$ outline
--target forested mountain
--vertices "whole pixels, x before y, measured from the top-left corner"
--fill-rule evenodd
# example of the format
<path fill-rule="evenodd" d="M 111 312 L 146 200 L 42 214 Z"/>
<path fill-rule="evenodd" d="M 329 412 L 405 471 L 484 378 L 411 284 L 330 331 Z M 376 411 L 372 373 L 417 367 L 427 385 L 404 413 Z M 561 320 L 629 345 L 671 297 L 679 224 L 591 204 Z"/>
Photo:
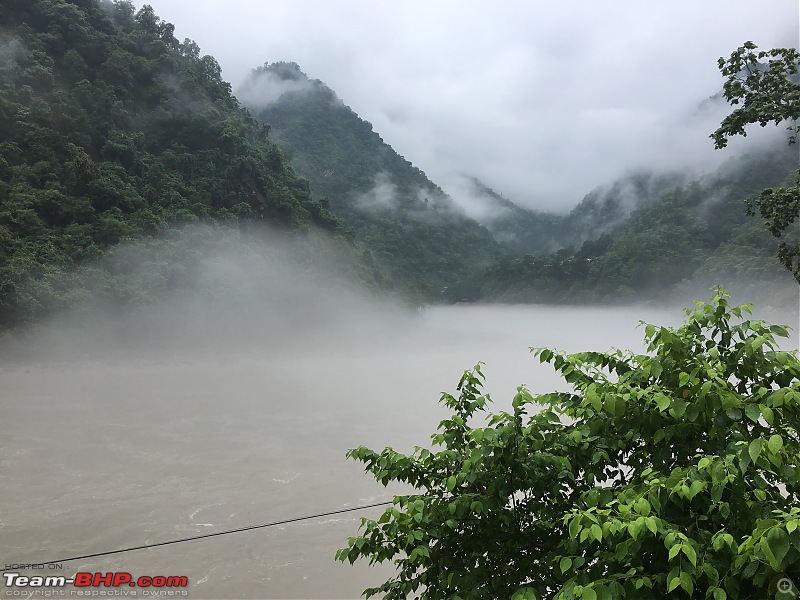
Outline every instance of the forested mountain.
<path fill-rule="evenodd" d="M 322 82 L 309 79 L 295 63 L 276 63 L 257 68 L 236 92 L 242 102 L 271 127 L 270 135 L 289 150 L 295 168 L 310 180 L 313 193 L 328 202 L 333 212 L 350 224 L 378 262 L 406 284 L 423 283 L 427 298 L 437 298 L 436 282 L 445 284 L 444 298 L 451 301 L 619 302 L 658 296 L 689 281 L 701 267 L 709 274 L 711 255 L 735 236 L 738 249 L 763 258 L 771 277 L 783 277 L 768 255 L 775 243 L 768 236 L 749 230 L 742 200 L 785 177 L 796 165 L 783 147 L 761 167 L 747 166 L 763 160 L 757 155 L 693 184 L 686 173 L 631 172 L 609 185 L 592 190 L 567 214 L 560 215 L 523 208 L 492 190 L 476 178 L 469 179 L 466 193 L 484 207 L 473 215 L 503 249 L 499 252 L 476 235 L 476 229 L 441 190 L 388 145 Z M 714 217 L 699 207 L 711 205 L 716 197 L 722 208 Z"/>
<path fill-rule="evenodd" d="M 36 321 L 54 311 L 106 299 L 118 304 L 142 303 L 192 285 L 192 273 L 203 259 L 195 248 L 225 246 L 224 238 L 265 223 L 309 238 L 289 253 L 300 258 L 298 265 L 322 263 L 322 254 L 344 254 L 335 260 L 346 271 L 373 288 L 390 288 L 422 301 L 620 302 L 686 292 L 700 285 L 745 278 L 753 286 L 783 285 L 787 278 L 772 256 L 776 242 L 756 221 L 747 218 L 741 201 L 785 180 L 797 166 L 797 153 L 784 145 L 735 160 L 712 175 L 689 183 L 683 175 L 632 174 L 590 193 L 566 216 L 526 210 L 472 179 L 473 192 L 488 204 L 483 225 L 470 218 L 450 197 L 389 145 L 319 80 L 310 80 L 295 63 L 271 63 L 255 70 L 234 97 L 216 61 L 190 40 L 177 41 L 172 24 L 161 21 L 147 5 L 137 12 L 131 2 L 102 0 L 14 0 L 0 3 L 0 259 L 0 330 Z M 338 240 L 337 250 L 320 241 L 320 231 Z M 198 221 L 209 227 L 183 233 L 181 228 Z M 137 256 L 123 249 L 136 240 Z"/>
<path fill-rule="evenodd" d="M 747 216 L 744 202 L 766 188 L 779 185 L 792 178 L 798 166 L 796 150 L 781 141 L 771 148 L 732 159 L 711 175 L 676 186 L 659 195 L 645 195 L 629 215 L 615 223 L 612 217 L 604 220 L 614 225 L 595 239 L 587 239 L 579 249 L 565 248 L 551 254 L 503 259 L 488 269 L 448 289 L 445 295 L 450 301 L 486 301 L 564 303 L 628 302 L 645 299 L 667 299 L 672 294 L 685 295 L 718 284 L 735 287 L 744 295 L 753 294 L 775 303 L 796 302 L 797 286 L 773 256 L 778 242 L 767 232 L 762 223 Z M 597 202 L 591 194 L 559 225 L 565 228 L 568 219 L 589 224 L 592 217 L 601 225 L 606 214 L 617 215 L 616 203 Z M 595 216 L 588 208 L 598 208 Z"/>
<path fill-rule="evenodd" d="M 103 255 L 110 247 L 130 239 L 160 237 L 174 227 L 200 220 L 231 223 L 268 222 L 286 230 L 323 230 L 344 238 L 353 234 L 321 203 L 312 198 L 307 181 L 298 177 L 278 147 L 267 139 L 267 128 L 251 117 L 231 94 L 230 85 L 221 79 L 219 66 L 212 56 L 201 56 L 196 43 L 176 40 L 173 25 L 160 20 L 147 5 L 136 13 L 131 2 L 99 0 L 13 0 L 0 3 L 0 279 L 0 328 L 34 320 L 54 309 L 79 303 L 89 295 L 101 294 L 125 302 L 147 292 L 125 286 L 125 269 L 94 261 L 89 278 L 87 262 Z M 153 293 L 180 285 L 180 267 L 165 261 L 151 277 Z M 93 289 L 86 289 L 88 278 L 95 280 Z"/>
<path fill-rule="evenodd" d="M 466 181 L 464 192 L 471 202 L 475 204 L 476 219 L 487 228 L 496 241 L 503 244 L 512 254 L 546 254 L 562 248 L 565 216 L 561 215 L 523 208 L 509 199 L 496 192 L 477 178 L 469 177 Z"/>
<path fill-rule="evenodd" d="M 436 185 L 421 171 L 397 153 L 363 120 L 340 100 L 333 91 L 319 80 L 310 80 L 295 63 L 278 62 L 255 69 L 236 94 L 258 119 L 270 126 L 270 136 L 289 149 L 295 169 L 309 180 L 313 194 L 356 231 L 357 238 L 372 254 L 374 260 L 405 287 L 425 299 L 437 299 L 441 289 L 469 275 L 477 268 L 491 264 L 501 249 L 486 229 L 470 218 Z"/>

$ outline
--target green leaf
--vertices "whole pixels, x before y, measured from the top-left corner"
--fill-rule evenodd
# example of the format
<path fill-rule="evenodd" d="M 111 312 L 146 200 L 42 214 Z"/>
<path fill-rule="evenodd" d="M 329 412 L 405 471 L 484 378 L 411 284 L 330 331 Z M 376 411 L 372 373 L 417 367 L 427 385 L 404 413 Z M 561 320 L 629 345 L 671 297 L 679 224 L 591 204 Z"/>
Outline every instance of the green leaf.
<path fill-rule="evenodd" d="M 747 404 L 745 407 L 745 414 L 750 420 L 757 423 L 761 415 L 761 412 L 757 405 L 753 404 Z"/>
<path fill-rule="evenodd" d="M 778 526 L 774 526 L 767 534 L 766 541 L 774 557 L 775 563 L 771 565 L 777 570 L 781 569 L 781 564 L 790 547 L 790 538 L 786 531 Z"/>
<path fill-rule="evenodd" d="M 681 571 L 680 576 L 680 585 L 684 590 L 690 597 L 693 595 L 694 587 L 693 581 L 691 575 L 686 571 Z"/>
<path fill-rule="evenodd" d="M 742 418 L 742 413 L 740 409 L 736 408 L 730 408 L 726 410 L 726 414 L 731 420 L 736 421 L 740 421 Z"/>
<path fill-rule="evenodd" d="M 758 457 L 760 456 L 763 444 L 763 440 L 760 438 L 754 440 L 749 444 L 748 449 L 748 453 L 751 460 L 755 465 Z"/>
<path fill-rule="evenodd" d="M 641 532 L 644 526 L 644 522 L 640 519 L 630 522 L 627 527 L 629 534 L 635 540 L 637 539 Z"/>
<path fill-rule="evenodd" d="M 655 397 L 656 404 L 659 410 L 663 412 L 669 408 L 671 403 L 669 398 L 662 393 L 658 393 Z"/>
<path fill-rule="evenodd" d="M 574 517 L 570 520 L 569 527 L 569 531 L 570 535 L 573 539 L 578 537 L 578 535 L 581 529 L 581 523 L 579 518 Z"/>
<path fill-rule="evenodd" d="M 686 492 L 686 497 L 691 500 L 706 486 L 705 482 L 701 480 L 694 480 L 689 487 L 687 494 Z"/>
<path fill-rule="evenodd" d="M 686 411 L 687 405 L 685 401 L 679 398 L 675 398 L 672 403 L 672 407 L 669 412 L 670 415 L 678 419 L 682 417 Z"/>
<path fill-rule="evenodd" d="M 660 362 L 655 358 L 652 362 L 651 370 L 651 374 L 654 378 L 658 378 L 663 372 L 663 367 Z"/>
<path fill-rule="evenodd" d="M 765 420 L 769 425 L 772 425 L 774 421 L 774 413 L 772 409 L 767 406 L 763 404 L 759 404 L 759 409 Z"/>
<path fill-rule="evenodd" d="M 783 445 L 783 438 L 779 435 L 775 434 L 770 437 L 767 443 L 768 447 L 772 452 L 777 454 L 782 449 Z"/>
<path fill-rule="evenodd" d="M 776 570 L 779 568 L 779 562 L 772 551 L 766 537 L 763 537 L 759 540 L 758 545 L 761 551 L 766 558 L 772 568 Z M 747 576 L 751 576 L 758 565 L 755 561 L 751 561 L 750 563 L 743 573 Z M 751 571 L 747 574 L 748 569 Z"/>
<path fill-rule="evenodd" d="M 678 543 L 676 543 L 669 549 L 669 553 L 668 557 L 670 561 L 671 560 L 676 557 L 681 550 L 682 544 Z"/>
<path fill-rule="evenodd" d="M 651 508 L 650 504 L 646 499 L 642 497 L 637 500 L 634 507 L 637 513 L 643 516 L 648 516 L 650 512 Z"/>
<path fill-rule="evenodd" d="M 602 531 L 601 527 L 597 524 L 593 524 L 590 529 L 591 533 L 591 534 L 598 542 L 603 540 L 602 539 Z"/>
<path fill-rule="evenodd" d="M 673 570 L 668 577 L 668 581 L 667 592 L 671 592 L 677 588 L 681 583 L 680 575 L 677 571 L 677 569 L 673 569 Z"/>
<path fill-rule="evenodd" d="M 648 529 L 654 534 L 656 534 L 658 530 L 657 528 L 657 524 L 656 520 L 652 517 L 648 517 L 645 519 L 645 523 Z"/>
<path fill-rule="evenodd" d="M 696 552 L 692 546 L 689 543 L 681 545 L 681 550 L 687 557 L 693 566 L 697 567 L 697 559 Z"/>
<path fill-rule="evenodd" d="M 559 566 L 562 574 L 565 573 L 571 568 L 572 564 L 572 559 L 569 557 L 565 557 L 560 560 Z"/>
<path fill-rule="evenodd" d="M 446 486 L 447 490 L 451 492 L 455 489 L 457 481 L 455 476 L 450 476 L 446 481 Z"/>

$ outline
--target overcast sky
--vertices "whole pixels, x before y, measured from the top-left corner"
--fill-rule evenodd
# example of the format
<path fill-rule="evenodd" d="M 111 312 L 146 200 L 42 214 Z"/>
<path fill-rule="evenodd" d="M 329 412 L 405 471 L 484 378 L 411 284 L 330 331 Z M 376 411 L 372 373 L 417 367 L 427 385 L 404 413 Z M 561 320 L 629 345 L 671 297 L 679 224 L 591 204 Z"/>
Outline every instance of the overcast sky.
<path fill-rule="evenodd" d="M 707 170 L 736 151 L 756 142 L 751 137 L 731 144 L 730 150 L 715 151 L 708 137 L 728 110 L 725 105 L 700 104 L 721 89 L 722 81 L 715 62 L 749 39 L 764 48 L 798 45 L 798 0 L 740 1 L 736 0 L 584 1 L 460 0 L 423 1 L 343 0 L 149 0 L 159 17 L 176 24 L 176 37 L 195 39 L 203 53 L 215 56 L 235 89 L 251 69 L 266 62 L 295 61 L 311 77 L 326 83 L 400 153 L 457 196 L 459 174 L 475 175 L 495 190 L 523 205 L 566 211 L 593 188 L 635 168 L 680 168 L 690 163 Z"/>

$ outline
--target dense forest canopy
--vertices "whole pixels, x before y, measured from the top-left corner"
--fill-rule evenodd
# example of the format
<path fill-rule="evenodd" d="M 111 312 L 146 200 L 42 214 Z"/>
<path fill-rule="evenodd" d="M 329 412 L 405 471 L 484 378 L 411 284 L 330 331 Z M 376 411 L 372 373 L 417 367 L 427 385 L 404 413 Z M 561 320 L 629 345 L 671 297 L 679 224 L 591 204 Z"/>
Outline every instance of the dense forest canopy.
<path fill-rule="evenodd" d="M 310 194 L 308 183 L 297 176 L 279 148 L 267 138 L 268 130 L 240 107 L 213 56 L 201 56 L 197 43 L 175 39 L 173 25 L 160 20 L 148 5 L 137 12 L 131 2 L 36 0 L 0 5 L 0 129 L 4 132 L 0 148 L 0 327 L 31 321 L 59 307 L 79 302 L 88 294 L 103 293 L 113 296 L 123 274 L 106 270 L 101 290 L 86 291 L 79 272 L 114 245 L 136 238 L 160 236 L 178 225 L 204 220 L 232 223 L 267 222 L 284 229 L 318 228 L 348 238 L 349 230 Z M 168 264 L 160 275 L 164 286 L 178 285 Z"/>

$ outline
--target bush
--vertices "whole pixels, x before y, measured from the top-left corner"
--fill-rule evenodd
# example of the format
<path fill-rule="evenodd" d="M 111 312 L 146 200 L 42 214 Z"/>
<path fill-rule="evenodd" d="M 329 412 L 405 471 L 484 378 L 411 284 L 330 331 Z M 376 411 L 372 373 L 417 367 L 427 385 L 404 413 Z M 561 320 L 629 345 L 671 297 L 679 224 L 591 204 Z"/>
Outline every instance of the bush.
<path fill-rule="evenodd" d="M 470 423 L 490 402 L 483 392 L 480 364 L 461 377 L 458 398 L 444 393 L 441 400 L 452 412 L 432 437 L 435 450 L 417 448 L 408 456 L 387 448 L 378 453 L 362 446 L 347 453 L 384 485 L 394 481 L 410 483 L 420 493 L 397 497 L 377 521 L 363 519 L 360 534 L 336 554 L 339 560 L 395 561 L 397 575 L 364 595 L 384 594 L 386 598 L 405 598 L 413 592 L 422 598 L 681 598 L 754 598 L 776 590 L 780 580 L 800 573 L 800 438 L 800 364 L 796 352 L 779 351 L 774 339 L 788 336 L 785 327 L 747 319 L 751 306 L 729 308 L 724 291 L 717 292 L 708 304 L 698 303 L 680 328 L 644 326 L 647 354 L 586 352 L 567 356 L 544 348 L 533 351 L 540 361 L 552 364 L 574 391 L 533 396 L 522 386 L 512 401 L 513 413 L 490 414 L 485 428 Z"/>

